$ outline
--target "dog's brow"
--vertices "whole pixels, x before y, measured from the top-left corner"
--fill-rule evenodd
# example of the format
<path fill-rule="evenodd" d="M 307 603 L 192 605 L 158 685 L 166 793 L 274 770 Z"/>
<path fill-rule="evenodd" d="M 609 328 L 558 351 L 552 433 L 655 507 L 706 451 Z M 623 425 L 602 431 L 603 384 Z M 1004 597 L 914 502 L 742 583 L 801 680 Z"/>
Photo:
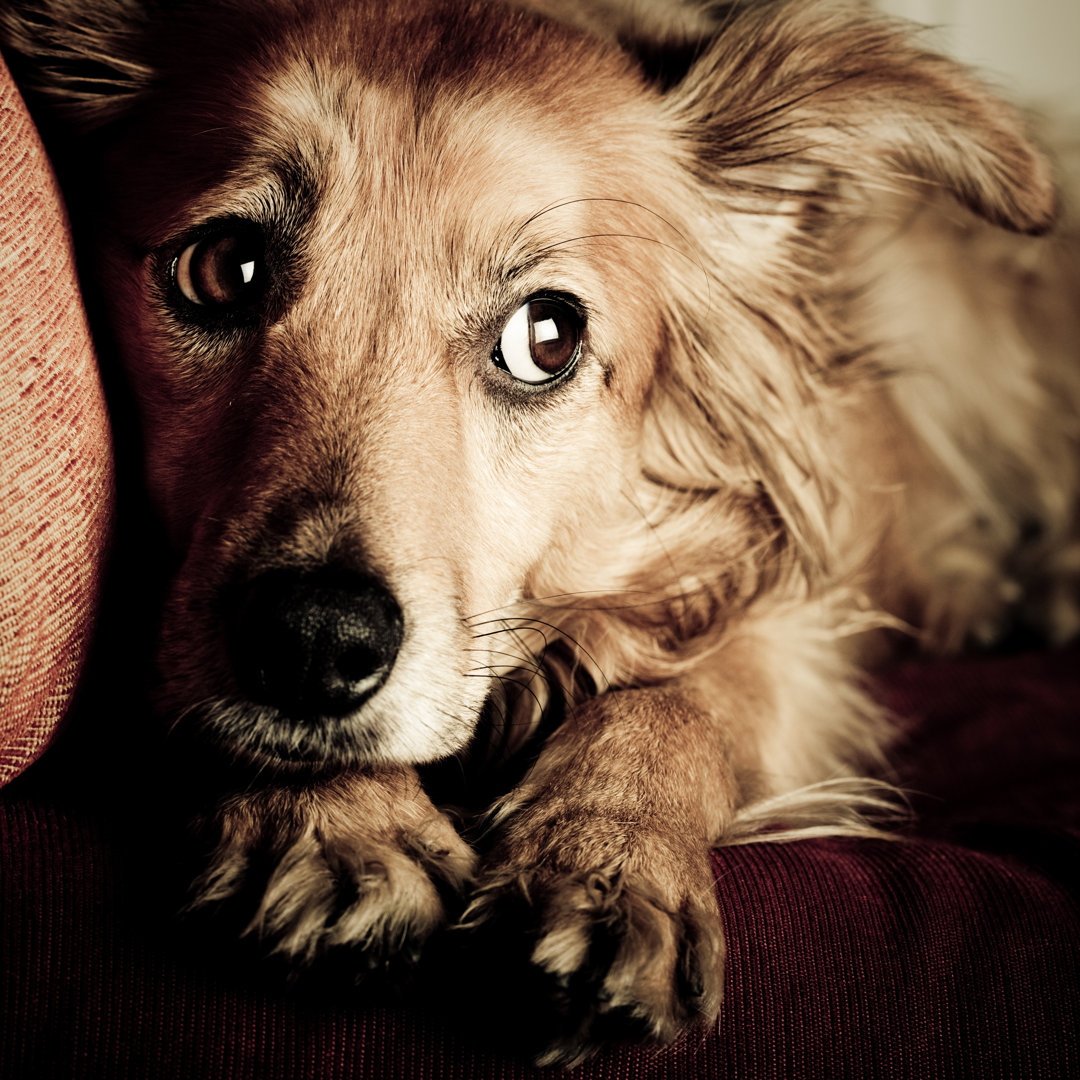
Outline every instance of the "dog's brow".
<path fill-rule="evenodd" d="M 287 150 L 277 156 L 245 163 L 242 171 L 227 176 L 193 201 L 186 203 L 167 219 L 154 225 L 152 235 L 147 239 L 131 237 L 130 242 L 133 251 L 146 256 L 156 248 L 176 243 L 194 227 L 217 221 L 235 218 L 247 219 L 273 231 L 297 231 L 309 220 L 317 203 L 320 183 L 317 163 L 298 150 Z"/>
<path fill-rule="evenodd" d="M 545 243 L 530 251 L 503 275 L 506 280 L 511 281 L 535 271 L 547 261 L 570 245 L 593 240 L 634 240 L 664 248 L 686 259 L 701 273 L 705 281 L 705 294 L 711 297 L 712 281 L 693 240 L 665 215 L 637 200 L 611 196 L 581 196 L 562 200 L 546 205 L 523 220 L 513 234 L 513 241 L 520 243 L 528 229 L 552 213 L 572 207 L 591 204 L 608 204 L 640 211 L 669 231 L 670 239 L 640 231 L 622 229 L 600 230 L 581 233 Z"/>
<path fill-rule="evenodd" d="M 594 203 L 607 203 L 636 208 L 659 220 L 681 239 L 686 240 L 685 235 L 666 217 L 657 211 L 638 201 L 624 198 L 601 196 L 581 196 L 552 203 L 535 212 L 523 221 L 514 234 L 514 239 L 518 239 L 525 230 L 541 218 L 558 210 L 578 205 Z"/>

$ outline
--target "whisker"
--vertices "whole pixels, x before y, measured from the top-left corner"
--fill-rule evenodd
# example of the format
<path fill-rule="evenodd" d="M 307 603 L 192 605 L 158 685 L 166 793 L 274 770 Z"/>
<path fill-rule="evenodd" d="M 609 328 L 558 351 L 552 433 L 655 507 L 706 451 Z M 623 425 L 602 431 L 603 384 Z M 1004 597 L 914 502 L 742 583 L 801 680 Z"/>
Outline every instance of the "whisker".
<path fill-rule="evenodd" d="M 547 634 L 540 626 L 533 627 L 529 626 L 516 627 L 504 625 L 496 629 L 483 631 L 474 635 L 474 639 L 479 640 L 503 634 L 515 634 L 525 630 L 531 630 L 544 639 L 544 649 L 548 647 L 550 643 Z M 535 650 L 526 648 L 527 653 Z M 549 629 L 557 629 L 552 625 Z M 520 621 L 525 621 L 522 616 Z"/>
<path fill-rule="evenodd" d="M 572 243 L 582 239 L 609 238 L 635 239 L 656 244 L 686 260 L 699 272 L 704 280 L 708 304 L 711 309 L 711 294 L 712 276 L 703 261 L 690 254 L 694 243 L 684 232 L 662 213 L 636 200 L 616 197 L 592 196 L 582 196 L 563 200 L 548 205 L 526 218 L 514 233 L 512 239 L 516 242 L 527 228 L 545 216 L 558 210 L 582 204 L 605 203 L 638 209 L 660 222 L 669 229 L 685 247 L 647 235 L 617 232 L 593 234 L 559 242 L 534 251 L 531 258 L 537 258 L 549 253 L 567 243 Z"/>
<path fill-rule="evenodd" d="M 514 233 L 513 239 L 517 240 L 528 226 L 550 213 L 576 205 L 590 203 L 608 203 L 637 208 L 660 221 L 682 240 L 689 243 L 689 239 L 664 215 L 636 200 L 614 197 L 592 196 L 581 196 L 560 201 L 549 205 L 527 218 Z"/>
<path fill-rule="evenodd" d="M 501 677 L 512 677 L 516 671 L 527 675 L 530 681 L 536 678 L 549 678 L 549 673 L 541 657 L 532 656 L 528 657 L 513 657 L 513 667 L 508 666 L 505 662 L 490 663 L 486 664 L 478 662 L 473 665 L 471 670 L 475 672 L 485 670 L 496 673 Z"/>

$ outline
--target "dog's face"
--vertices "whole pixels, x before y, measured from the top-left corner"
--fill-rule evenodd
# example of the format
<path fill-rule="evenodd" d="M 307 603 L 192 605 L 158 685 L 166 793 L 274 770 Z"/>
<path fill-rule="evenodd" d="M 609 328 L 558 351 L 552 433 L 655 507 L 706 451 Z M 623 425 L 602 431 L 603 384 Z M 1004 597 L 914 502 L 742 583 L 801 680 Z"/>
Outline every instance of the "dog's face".
<path fill-rule="evenodd" d="M 141 406 L 149 487 L 181 561 L 166 613 L 161 661 L 168 705 L 239 751 L 273 760 L 426 761 L 456 750 L 468 740 L 497 673 L 517 663 L 513 637 L 495 630 L 547 566 L 574 559 L 568 543 L 586 515 L 612 519 L 638 469 L 635 433 L 660 339 L 651 237 L 671 240 L 671 231 L 638 203 L 660 134 L 636 75 L 617 55 L 549 23 L 465 12 L 450 22 L 411 3 L 337 13 L 314 6 L 290 28 L 302 45 L 286 49 L 282 23 L 269 18 L 240 53 L 211 51 L 171 73 L 158 105 L 113 143 L 104 161 L 106 205 L 98 237 L 115 329 Z"/>
<path fill-rule="evenodd" d="M 691 4 L 669 22 L 670 50 L 646 19 L 600 35 L 516 6 L 430 2 L 231 4 L 128 25 L 138 9 L 104 0 L 99 21 L 73 17 L 66 0 L 46 0 L 58 29 L 44 51 L 66 43 L 74 75 L 47 61 L 36 81 L 83 128 L 73 183 L 97 174 L 89 207 L 98 280 L 141 413 L 148 485 L 178 558 L 159 651 L 165 712 L 261 764 L 430 761 L 467 743 L 491 691 L 510 670 L 535 666 L 546 641 L 574 628 L 545 624 L 535 602 L 565 593 L 599 598 L 646 586 L 680 597 L 681 619 L 665 608 L 604 672 L 622 683 L 661 681 L 664 658 L 762 591 L 765 561 L 827 547 L 828 495 L 848 469 L 828 448 L 819 398 L 846 375 L 829 367 L 849 344 L 835 334 L 835 262 L 864 191 L 933 182 L 995 222 L 1037 231 L 1050 219 L 1052 181 L 1011 113 L 985 100 L 953 67 L 906 46 L 891 30 L 835 5 L 754 5 L 703 30 Z M 42 18 L 3 22 L 9 48 L 42 52 Z M 630 641 L 630 613 L 608 640 Z M 637 36 L 653 36 L 645 50 L 622 47 Z"/>

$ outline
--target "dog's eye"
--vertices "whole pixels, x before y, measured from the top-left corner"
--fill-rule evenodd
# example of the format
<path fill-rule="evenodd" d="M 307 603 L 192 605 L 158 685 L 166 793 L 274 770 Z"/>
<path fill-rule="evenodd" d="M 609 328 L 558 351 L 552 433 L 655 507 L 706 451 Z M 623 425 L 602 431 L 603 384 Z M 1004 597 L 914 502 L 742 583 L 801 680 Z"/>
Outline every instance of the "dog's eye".
<path fill-rule="evenodd" d="M 186 247 L 176 259 L 172 270 L 177 288 L 187 301 L 203 307 L 232 308 L 243 306 L 256 298 L 262 292 L 264 279 L 264 257 L 260 238 L 252 232 L 242 230 L 220 233 L 205 237 Z"/>
<path fill-rule="evenodd" d="M 583 326 L 582 316 L 568 303 L 559 299 L 544 297 L 530 300 L 517 309 L 504 328 L 493 354 L 493 362 L 521 382 L 535 385 L 550 382 L 568 370 L 578 358 Z"/>

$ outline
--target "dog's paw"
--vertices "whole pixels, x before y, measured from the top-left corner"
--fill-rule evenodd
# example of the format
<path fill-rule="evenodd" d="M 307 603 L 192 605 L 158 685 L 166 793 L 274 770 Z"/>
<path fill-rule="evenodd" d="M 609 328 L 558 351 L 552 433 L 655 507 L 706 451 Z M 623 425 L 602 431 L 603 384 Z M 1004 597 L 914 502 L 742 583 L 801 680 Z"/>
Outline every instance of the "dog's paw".
<path fill-rule="evenodd" d="M 539 1065 L 574 1065 L 608 1042 L 630 1039 L 670 1043 L 691 1025 L 716 1019 L 722 993 L 724 944 L 709 856 L 665 830 L 623 820 L 606 822 L 585 816 L 556 823 L 516 821 L 485 866 L 461 927 L 483 941 L 482 952 L 494 969 L 485 976 L 495 986 L 513 986 L 531 999 L 517 1005 L 518 1011 L 536 1021 L 534 1052 Z"/>
<path fill-rule="evenodd" d="M 415 963 L 427 938 L 446 921 L 472 876 L 475 856 L 447 819 L 431 804 L 410 772 L 355 773 L 305 788 L 283 787 L 235 796 L 222 803 L 210 823 L 216 840 L 208 868 L 196 882 L 191 909 L 223 909 L 242 933 L 257 938 L 265 948 L 297 968 L 330 955 L 358 981 L 371 974 L 401 975 Z"/>

